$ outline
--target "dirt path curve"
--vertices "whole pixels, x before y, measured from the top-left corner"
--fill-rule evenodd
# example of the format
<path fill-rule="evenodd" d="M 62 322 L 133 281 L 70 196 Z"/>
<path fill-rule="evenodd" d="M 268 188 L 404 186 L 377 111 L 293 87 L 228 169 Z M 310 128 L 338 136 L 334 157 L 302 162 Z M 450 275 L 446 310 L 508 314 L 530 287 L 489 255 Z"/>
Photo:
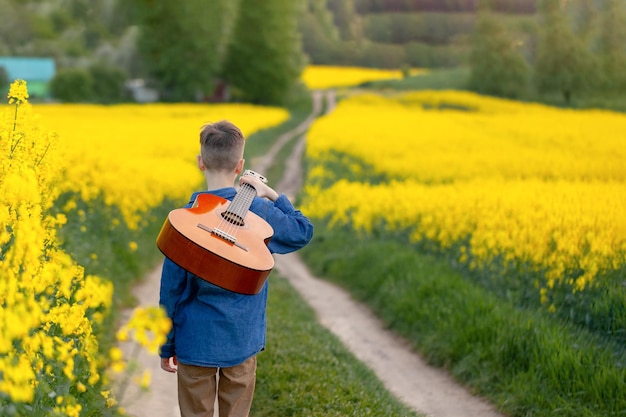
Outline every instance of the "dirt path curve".
<path fill-rule="evenodd" d="M 276 271 L 287 279 L 316 312 L 320 323 L 334 333 L 357 358 L 367 364 L 392 393 L 411 408 L 432 417 L 500 417 L 489 404 L 471 395 L 444 372 L 428 365 L 411 349 L 408 343 L 387 330 L 381 322 L 364 306 L 356 302 L 343 290 L 312 275 L 297 254 L 276 255 Z M 130 391 L 125 398 L 137 398 L 136 402 L 125 401 L 126 409 L 131 416 L 142 417 L 180 417 L 177 406 L 175 376 L 160 370 L 158 358 L 143 353 L 138 359 L 140 367 L 152 370 L 152 391 L 138 397 Z M 253 161 L 252 169 L 263 173 L 283 145 L 295 135 L 301 135 L 288 161 L 284 176 L 276 187 L 278 191 L 294 197 L 302 186 L 302 175 L 300 161 L 304 151 L 307 128 L 322 109 L 322 101 L 326 101 L 326 112 L 332 111 L 336 100 L 332 92 L 316 92 L 313 115 L 299 127 L 279 138 L 273 148 L 262 158 Z M 140 305 L 154 305 L 158 303 L 160 264 L 133 291 Z"/>

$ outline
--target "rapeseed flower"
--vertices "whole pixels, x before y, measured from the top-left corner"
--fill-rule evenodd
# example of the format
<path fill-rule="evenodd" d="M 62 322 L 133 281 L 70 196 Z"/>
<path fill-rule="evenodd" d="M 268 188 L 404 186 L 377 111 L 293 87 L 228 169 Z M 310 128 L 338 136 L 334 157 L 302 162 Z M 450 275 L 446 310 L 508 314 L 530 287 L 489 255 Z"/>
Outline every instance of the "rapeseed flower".
<path fill-rule="evenodd" d="M 355 95 L 341 100 L 333 112 L 315 122 L 308 134 L 306 151 L 310 168 L 302 209 L 314 218 L 329 219 L 330 225 L 347 224 L 366 234 L 382 228 L 387 231 L 408 230 L 413 241 L 430 241 L 441 250 L 458 250 L 458 259 L 470 269 L 486 269 L 496 260 L 506 266 L 525 265 L 542 277 L 542 284 L 527 283 L 540 289 L 539 299 L 546 304 L 556 284 L 567 284 L 576 292 L 593 286 L 599 274 L 623 267 L 626 256 L 626 194 L 623 187 L 626 182 L 626 148 L 622 137 L 626 127 L 626 116 L 614 112 L 591 110 L 563 110 L 546 106 L 485 97 L 465 92 L 445 91 L 419 91 L 384 97 L 372 94 Z M 346 171 L 341 178 L 333 177 L 335 171 L 326 168 L 338 162 Z M 368 184 L 366 171 L 383 180 Z"/>

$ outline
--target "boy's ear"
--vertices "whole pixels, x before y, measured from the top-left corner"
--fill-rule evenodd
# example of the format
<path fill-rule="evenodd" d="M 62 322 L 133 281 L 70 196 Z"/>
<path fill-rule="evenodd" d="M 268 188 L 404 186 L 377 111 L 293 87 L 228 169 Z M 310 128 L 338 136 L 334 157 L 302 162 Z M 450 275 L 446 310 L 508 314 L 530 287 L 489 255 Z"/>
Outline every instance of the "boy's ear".
<path fill-rule="evenodd" d="M 206 170 L 206 168 L 202 160 L 202 158 L 200 154 L 198 154 L 197 157 L 197 162 L 198 168 L 202 171 Z"/>
<path fill-rule="evenodd" d="M 245 159 L 242 158 L 237 165 L 236 170 L 236 174 L 238 175 L 242 173 L 243 172 L 243 168 L 245 163 Z"/>

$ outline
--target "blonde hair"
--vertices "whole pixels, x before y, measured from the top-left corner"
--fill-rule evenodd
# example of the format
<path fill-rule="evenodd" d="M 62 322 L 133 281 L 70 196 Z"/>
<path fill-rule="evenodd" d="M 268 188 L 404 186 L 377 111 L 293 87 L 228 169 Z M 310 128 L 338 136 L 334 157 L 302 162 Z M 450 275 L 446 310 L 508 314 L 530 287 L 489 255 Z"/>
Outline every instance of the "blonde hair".
<path fill-rule="evenodd" d="M 208 170 L 234 170 L 239 162 L 243 157 L 245 142 L 244 136 L 240 129 L 232 123 L 226 120 L 203 125 L 200 133 L 201 155 L 203 163 Z"/>

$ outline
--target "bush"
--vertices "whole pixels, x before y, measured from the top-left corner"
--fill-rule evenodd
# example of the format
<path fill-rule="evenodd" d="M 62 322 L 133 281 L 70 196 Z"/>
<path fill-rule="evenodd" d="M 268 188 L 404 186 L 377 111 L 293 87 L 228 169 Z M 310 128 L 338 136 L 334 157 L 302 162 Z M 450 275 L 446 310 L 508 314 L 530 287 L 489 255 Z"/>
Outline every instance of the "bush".
<path fill-rule="evenodd" d="M 125 99 L 124 84 L 127 77 L 125 72 L 119 68 L 103 63 L 96 63 L 86 69 L 80 68 L 68 68 L 60 70 L 50 83 L 50 90 L 53 97 L 64 102 L 88 102 L 111 103 L 123 101 Z"/>
<path fill-rule="evenodd" d="M 88 70 L 93 80 L 93 100 L 104 103 L 111 103 L 123 101 L 125 97 L 124 90 L 124 84 L 127 77 L 125 72 L 121 69 L 107 64 L 99 63 L 91 66 Z"/>
<path fill-rule="evenodd" d="M 76 68 L 68 68 L 66 69 L 61 69 L 51 81 L 50 86 L 50 91 L 54 98 L 66 102 L 87 102 L 92 100 L 94 96 L 94 82 L 93 77 L 90 72 L 84 69 Z"/>

